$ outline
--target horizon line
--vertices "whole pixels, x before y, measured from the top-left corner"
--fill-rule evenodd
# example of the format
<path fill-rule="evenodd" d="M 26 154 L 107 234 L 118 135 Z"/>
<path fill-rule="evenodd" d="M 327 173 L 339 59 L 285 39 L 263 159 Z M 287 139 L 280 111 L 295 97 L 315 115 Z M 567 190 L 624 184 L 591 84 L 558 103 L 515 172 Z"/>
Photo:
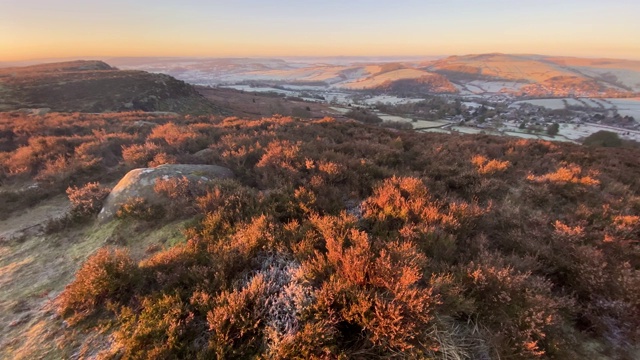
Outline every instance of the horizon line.
<path fill-rule="evenodd" d="M 393 59 L 398 59 L 405 58 L 409 59 L 432 58 L 437 58 L 491 55 L 524 56 L 559 57 L 601 60 L 617 60 L 640 61 L 640 58 L 634 58 L 599 56 L 556 55 L 533 53 L 516 53 L 494 52 L 482 52 L 480 53 L 450 54 L 414 55 L 312 55 L 252 55 L 238 56 L 230 55 L 221 56 L 211 55 L 150 55 L 146 56 L 126 55 L 103 55 L 81 56 L 48 57 L 34 58 L 26 58 L 18 60 L 0 60 L 0 64 L 20 63 L 50 61 L 95 60 L 105 61 L 111 59 L 194 59 L 198 60 L 213 59 L 320 59 L 351 59 L 365 59 L 370 58 Z"/>

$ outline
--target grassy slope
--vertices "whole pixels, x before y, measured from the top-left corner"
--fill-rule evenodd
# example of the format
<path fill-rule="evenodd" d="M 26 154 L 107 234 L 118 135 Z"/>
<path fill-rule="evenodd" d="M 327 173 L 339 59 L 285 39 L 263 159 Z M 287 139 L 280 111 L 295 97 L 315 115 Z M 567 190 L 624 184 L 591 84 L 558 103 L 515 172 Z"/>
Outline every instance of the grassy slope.
<path fill-rule="evenodd" d="M 98 249 L 106 245 L 116 245 L 128 247 L 133 255 L 139 258 L 144 257 L 147 249 L 153 246 L 160 248 L 174 245 L 184 239 L 181 233 L 182 222 L 175 222 L 151 228 L 129 223 L 122 223 L 117 221 L 105 225 L 89 223 L 53 234 L 37 232 L 0 242 L 0 284 L 3 290 L 0 296 L 0 340 L 0 358 L 24 359 L 37 358 L 57 359 L 70 357 L 87 342 L 99 349 L 104 343 L 105 339 L 97 334 L 87 334 L 70 329 L 56 316 L 53 301 L 73 278 L 75 273 L 83 262 Z M 11 218 L 0 222 L 0 226 L 13 226 L 15 218 Z M 49 204 L 45 203 L 34 207 L 33 212 L 45 207 L 51 216 Z M 46 221 L 42 220 L 39 225 L 46 225 Z"/>

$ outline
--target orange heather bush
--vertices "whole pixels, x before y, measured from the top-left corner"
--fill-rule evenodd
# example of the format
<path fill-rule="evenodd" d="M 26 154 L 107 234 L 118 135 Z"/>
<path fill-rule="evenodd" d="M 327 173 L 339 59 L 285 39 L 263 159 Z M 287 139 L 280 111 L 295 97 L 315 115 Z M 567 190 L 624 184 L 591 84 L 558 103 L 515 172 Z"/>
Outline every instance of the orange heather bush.
<path fill-rule="evenodd" d="M 148 140 L 162 140 L 171 147 L 179 149 L 184 149 L 190 145 L 188 144 L 197 138 L 198 134 L 185 126 L 179 126 L 172 122 L 168 123 L 154 128 L 148 138 Z"/>
<path fill-rule="evenodd" d="M 367 234 L 354 228 L 356 219 L 343 214 L 338 217 L 315 217 L 312 221 L 320 233 L 326 244 L 326 256 L 316 252 L 315 257 L 304 262 L 301 268 L 312 283 L 316 283 L 326 279 L 315 295 L 316 303 L 312 306 L 315 317 L 321 319 L 330 314 L 334 314 L 330 321 L 361 331 L 365 336 L 362 350 L 367 348 L 371 351 L 384 353 L 390 349 L 404 351 L 408 354 L 419 354 L 429 350 L 431 341 L 426 335 L 429 328 L 433 309 L 438 303 L 437 296 L 432 296 L 431 289 L 418 285 L 422 280 L 425 258 L 413 244 L 393 242 L 381 244 L 382 248 L 375 251 Z"/>
<path fill-rule="evenodd" d="M 70 323 L 75 323 L 92 314 L 110 302 L 119 302 L 124 303 L 132 295 L 132 291 L 136 284 L 138 273 L 137 266 L 126 250 L 118 249 L 102 248 L 88 258 L 76 274 L 74 281 L 68 285 L 57 299 L 58 312 L 67 318 Z"/>
<path fill-rule="evenodd" d="M 56 158 L 49 160 L 45 162 L 43 167 L 38 173 L 36 180 L 47 182 L 54 182 L 63 180 L 68 178 L 72 174 L 78 170 L 73 168 L 75 167 L 69 160 L 69 159 L 63 156 L 60 156 Z"/>
<path fill-rule="evenodd" d="M 503 356 L 511 358 L 530 358 L 545 356 L 545 347 L 553 348 L 546 342 L 550 331 L 554 331 L 560 316 L 559 312 L 563 306 L 570 306 L 572 301 L 554 297 L 551 291 L 551 283 L 529 273 L 520 273 L 512 268 L 486 264 L 476 264 L 472 262 L 467 267 L 461 279 L 467 290 L 466 296 L 474 300 L 478 321 L 486 326 L 495 326 L 497 330 L 492 335 L 496 341 L 503 344 L 499 348 Z M 486 254 L 488 260 L 496 256 Z"/>
<path fill-rule="evenodd" d="M 640 217 L 631 215 L 618 215 L 613 218 L 613 222 L 617 228 L 617 229 L 622 231 L 626 230 L 630 230 L 636 228 L 640 225 Z"/>
<path fill-rule="evenodd" d="M 267 285 L 260 275 L 254 277 L 243 289 L 230 292 L 223 292 L 217 298 L 213 300 L 212 309 L 207 312 L 206 317 L 210 334 L 208 348 L 218 359 L 231 357 L 244 358 L 257 355 L 260 351 L 260 345 L 262 341 L 261 331 L 265 310 L 265 302 L 267 295 Z"/>
<path fill-rule="evenodd" d="M 24 146 L 19 148 L 9 155 L 5 162 L 7 165 L 9 175 L 10 174 L 18 174 L 31 172 L 35 165 L 34 162 L 35 157 L 32 153 L 32 151 L 28 146 Z"/>
<path fill-rule="evenodd" d="M 302 169 L 300 154 L 300 144 L 295 144 L 285 140 L 281 141 L 276 140 L 269 143 L 265 149 L 265 152 L 256 165 L 262 181 L 265 186 L 274 186 L 282 185 L 296 179 L 298 176 L 299 169 Z"/>
<path fill-rule="evenodd" d="M 374 190 L 374 195 L 368 199 L 363 204 L 363 214 L 365 218 L 374 218 L 378 221 L 384 221 L 388 219 L 396 219 L 406 222 L 418 222 L 423 219 L 429 221 L 436 221 L 440 220 L 440 215 L 435 207 L 429 202 L 430 196 L 426 187 L 422 181 L 416 178 L 400 178 L 394 177 L 387 180 L 380 186 Z"/>
<path fill-rule="evenodd" d="M 154 185 L 154 191 L 159 194 L 163 195 L 172 200 L 188 199 L 193 196 L 192 193 L 192 189 L 193 187 L 189 179 L 183 176 L 179 178 L 157 179 Z"/>
<path fill-rule="evenodd" d="M 565 224 L 558 220 L 557 219 L 554 225 L 556 233 L 569 238 L 576 238 L 574 239 L 581 238 L 584 234 L 584 227 L 581 226 L 571 227 Z"/>
<path fill-rule="evenodd" d="M 488 175 L 504 171 L 510 166 L 510 161 L 502 161 L 494 159 L 490 160 L 485 157 L 480 155 L 477 155 L 472 158 L 471 162 L 475 165 L 479 174 L 484 175 Z"/>
<path fill-rule="evenodd" d="M 158 145 L 148 142 L 140 145 L 135 144 L 130 146 L 122 146 L 122 156 L 125 163 L 132 166 L 147 166 L 148 163 L 153 160 L 156 155 L 161 152 L 160 148 Z"/>
<path fill-rule="evenodd" d="M 474 221 L 489 210 L 491 205 L 486 208 L 482 208 L 475 203 L 471 204 L 463 202 L 453 202 L 449 204 L 443 204 L 437 200 L 433 200 L 423 182 L 415 178 L 399 178 L 393 177 L 374 189 L 374 194 L 362 203 L 363 218 L 371 223 L 375 232 L 404 229 L 406 236 L 412 237 L 411 233 L 419 232 L 424 234 L 436 231 L 456 231 L 462 234 L 472 228 Z"/>
<path fill-rule="evenodd" d="M 205 193 L 204 185 L 201 181 L 194 182 L 183 176 L 179 178 L 157 179 L 154 185 L 154 191 L 157 193 L 170 200 L 168 213 L 178 217 L 191 216 L 196 212 L 197 206 L 196 199 Z"/>
<path fill-rule="evenodd" d="M 66 193 L 72 205 L 71 212 L 74 216 L 83 217 L 90 216 L 96 214 L 101 210 L 103 202 L 110 193 L 111 189 L 103 186 L 96 182 L 86 184 L 80 188 L 74 186 L 67 188 Z"/>
<path fill-rule="evenodd" d="M 535 176 L 531 174 L 527 176 L 527 180 L 540 183 L 545 182 L 564 184 L 578 184 L 588 186 L 596 186 L 600 184 L 598 180 L 594 178 L 599 173 L 591 171 L 589 176 L 581 176 L 582 171 L 581 167 L 575 164 L 568 164 L 561 167 L 555 172 L 540 176 Z"/>
<path fill-rule="evenodd" d="M 156 167 L 161 165 L 170 164 L 174 164 L 178 163 L 178 161 L 176 157 L 171 155 L 169 155 L 163 152 L 156 154 L 153 158 L 153 160 L 148 163 L 148 166 L 152 167 Z"/>

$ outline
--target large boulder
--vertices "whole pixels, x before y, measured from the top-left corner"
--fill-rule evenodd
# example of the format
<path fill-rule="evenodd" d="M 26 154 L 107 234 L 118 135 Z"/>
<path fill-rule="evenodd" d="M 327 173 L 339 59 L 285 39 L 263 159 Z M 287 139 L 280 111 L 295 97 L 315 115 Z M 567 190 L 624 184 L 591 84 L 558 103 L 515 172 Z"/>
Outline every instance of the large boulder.
<path fill-rule="evenodd" d="M 135 169 L 126 174 L 113 189 L 105 201 L 103 208 L 98 217 L 99 221 L 104 222 L 112 219 L 121 206 L 131 199 L 136 198 L 143 198 L 150 204 L 164 204 L 167 200 L 156 193 L 154 189 L 155 184 L 158 179 L 163 179 L 180 178 L 185 177 L 191 181 L 196 182 L 200 181 L 204 183 L 217 178 L 230 178 L 234 176 L 230 169 L 214 165 L 169 164 L 151 168 L 145 168 Z"/>

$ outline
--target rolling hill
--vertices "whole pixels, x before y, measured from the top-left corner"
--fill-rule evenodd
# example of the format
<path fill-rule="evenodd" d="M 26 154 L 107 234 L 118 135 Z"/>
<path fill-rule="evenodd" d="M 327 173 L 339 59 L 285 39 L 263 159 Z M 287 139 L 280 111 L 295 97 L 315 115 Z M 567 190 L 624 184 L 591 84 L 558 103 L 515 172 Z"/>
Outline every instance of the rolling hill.
<path fill-rule="evenodd" d="M 393 91 L 398 86 L 402 89 L 417 87 L 422 93 L 449 93 L 458 92 L 462 95 L 508 94 L 513 96 L 546 97 L 576 96 L 583 97 L 629 97 L 640 91 L 640 61 L 554 57 L 538 55 L 481 54 L 477 55 L 454 56 L 428 61 L 362 58 L 345 62 L 342 58 L 301 60 L 261 59 L 155 59 L 128 61 L 123 59 L 115 60 L 122 68 L 139 69 L 169 74 L 185 81 L 200 85 L 234 84 L 252 82 L 269 82 L 298 86 L 302 85 L 341 90 L 372 90 Z"/>
<path fill-rule="evenodd" d="M 575 58 L 557 58 L 532 55 L 483 54 L 479 55 L 453 56 L 426 64 L 423 69 L 444 75 L 458 86 L 461 92 L 481 93 L 488 92 L 500 92 L 518 95 L 543 97 L 548 96 L 618 97 L 627 96 L 634 92 L 640 91 L 640 61 L 579 59 Z"/>
<path fill-rule="evenodd" d="M 0 112 L 28 108 L 48 108 L 54 111 L 69 112 L 141 111 L 165 111 L 183 113 L 220 113 L 220 109 L 202 97 L 191 85 L 164 74 L 154 74 L 143 71 L 119 70 L 101 61 L 75 61 L 22 67 L 0 68 Z"/>
<path fill-rule="evenodd" d="M 168 74 L 193 84 L 204 85 L 232 84 L 246 82 L 272 82 L 284 84 L 321 87 L 348 90 L 361 90 L 384 89 L 394 86 L 394 82 L 401 81 L 401 87 L 405 83 L 419 84 L 423 91 L 437 93 L 449 93 L 458 91 L 447 79 L 425 70 L 417 68 L 414 62 L 374 62 L 364 61 L 345 64 L 340 60 L 310 63 L 268 59 L 243 59 L 173 60 L 150 60 L 146 63 L 139 59 L 131 62 L 120 59 L 115 61 L 124 68 L 141 69 Z"/>

